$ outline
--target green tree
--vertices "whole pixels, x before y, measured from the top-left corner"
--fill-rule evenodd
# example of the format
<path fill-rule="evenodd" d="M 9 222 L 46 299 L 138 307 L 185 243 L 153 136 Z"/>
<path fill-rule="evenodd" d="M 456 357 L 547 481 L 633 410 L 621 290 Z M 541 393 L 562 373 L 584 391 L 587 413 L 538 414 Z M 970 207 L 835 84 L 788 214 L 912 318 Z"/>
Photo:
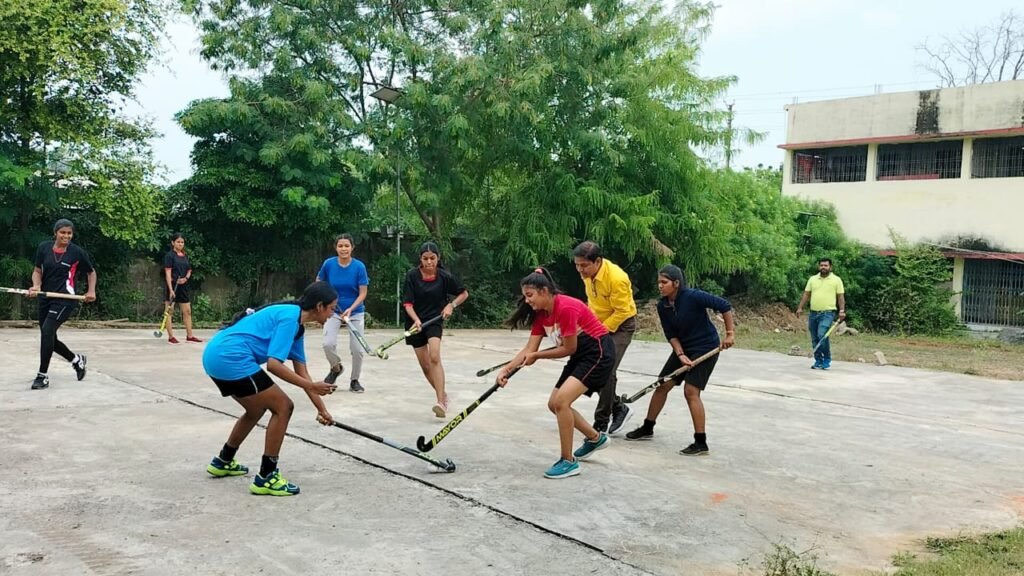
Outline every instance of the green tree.
<path fill-rule="evenodd" d="M 173 187 L 171 207 L 173 227 L 188 234 L 190 243 L 200 247 L 208 273 L 219 268 L 250 288 L 250 299 L 255 298 L 255 287 L 267 271 L 295 271 L 295 252 L 330 243 L 328 238 L 343 227 L 354 225 L 365 215 L 369 194 L 356 176 L 356 164 L 364 162 L 364 155 L 328 129 L 338 118 L 337 101 L 325 97 L 318 82 L 308 80 L 298 73 L 268 76 L 258 80 L 232 79 L 229 98 L 195 101 L 176 117 L 187 133 L 199 139 L 192 153 L 195 175 Z"/>
<path fill-rule="evenodd" d="M 725 219 L 708 187 L 701 184 L 701 162 L 693 149 L 722 145 L 727 113 L 714 105 L 733 78 L 702 78 L 696 71 L 696 60 L 713 11 L 709 5 L 684 1 L 669 15 L 659 3 L 607 0 L 586 6 L 573 0 L 456 1 L 440 7 L 431 3 L 234 0 L 185 0 L 185 6 L 203 26 L 204 55 L 217 67 L 241 75 L 274 76 L 297 71 L 338 107 L 327 131 L 339 141 L 367 151 L 358 171 L 377 196 L 374 207 L 393 209 L 392 194 L 400 171 L 403 214 L 416 214 L 418 230 L 444 242 L 464 234 L 494 246 L 504 267 L 521 266 L 563 258 L 573 242 L 586 237 L 620 247 L 625 255 L 653 260 L 675 252 L 685 265 L 701 271 L 726 267 L 728 246 L 720 225 Z M 375 88 L 402 80 L 403 95 L 389 111 L 369 96 Z M 389 221 L 387 215 L 376 214 L 373 222 Z"/>

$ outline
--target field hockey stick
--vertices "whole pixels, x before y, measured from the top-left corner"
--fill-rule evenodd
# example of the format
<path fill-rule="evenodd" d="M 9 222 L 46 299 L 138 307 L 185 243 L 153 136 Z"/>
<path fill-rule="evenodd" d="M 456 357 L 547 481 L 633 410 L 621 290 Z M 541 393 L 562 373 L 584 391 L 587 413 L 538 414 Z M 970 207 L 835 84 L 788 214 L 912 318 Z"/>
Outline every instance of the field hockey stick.
<path fill-rule="evenodd" d="M 402 335 L 378 347 L 375 352 L 377 356 L 383 359 L 387 359 L 388 357 L 385 350 L 401 342 L 406 338 L 420 332 L 424 328 L 442 320 L 443 315 L 439 315 L 421 324 L 419 328 L 414 328 L 404 331 Z"/>
<path fill-rule="evenodd" d="M 632 403 L 671 380 L 687 372 L 699 364 L 720 352 L 720 347 L 706 353 L 694 360 L 691 365 L 685 365 L 670 374 L 660 377 L 656 381 L 652 383 L 630 396 L 623 394 L 621 396 L 621 402 L 628 404 Z"/>
<path fill-rule="evenodd" d="M 816 352 L 821 345 L 827 340 L 828 340 L 832 333 L 837 328 L 840 323 L 837 319 L 832 325 L 823 337 L 813 349 L 811 356 L 813 357 Z"/>
<path fill-rule="evenodd" d="M 154 337 L 158 338 L 162 336 L 165 328 L 173 312 L 173 305 L 176 292 L 176 288 L 171 291 L 169 302 L 165 307 L 165 311 L 159 329 L 153 332 Z"/>
<path fill-rule="evenodd" d="M 451 431 L 465 420 L 473 411 L 496 391 L 501 387 L 499 384 L 495 383 L 482 395 L 473 403 L 444 426 L 431 440 L 427 441 L 424 436 L 420 436 L 417 441 L 417 446 L 421 451 L 426 452 L 430 450 L 444 439 Z M 506 378 L 510 378 L 523 367 L 520 366 L 510 370 Z"/>
<path fill-rule="evenodd" d="M 388 355 L 382 351 L 379 353 L 371 348 L 360 331 L 354 328 L 353 326 L 343 319 L 342 321 L 346 325 L 348 329 L 355 337 L 360 346 L 367 354 L 375 356 L 382 359 L 388 359 Z"/>
<path fill-rule="evenodd" d="M 500 364 L 487 368 L 477 371 L 476 376 L 481 377 L 486 375 L 502 367 L 506 366 L 508 363 L 507 361 Z M 541 351 L 548 351 L 553 349 L 558 346 L 553 346 L 547 348 Z"/>
<path fill-rule="evenodd" d="M 427 462 L 437 467 L 446 472 L 455 472 L 457 466 L 451 459 L 447 459 L 443 462 L 412 448 L 407 447 L 392 441 L 336 421 L 332 425 L 340 428 L 368 439 L 381 443 Z"/>
<path fill-rule="evenodd" d="M 85 301 L 85 296 L 80 295 L 55 292 L 43 292 L 36 292 L 36 296 L 43 296 L 48 298 L 63 299 L 81 301 Z M 0 287 L 0 292 L 29 296 L 29 290 L 25 289 L 21 289 L 4 287 Z"/>

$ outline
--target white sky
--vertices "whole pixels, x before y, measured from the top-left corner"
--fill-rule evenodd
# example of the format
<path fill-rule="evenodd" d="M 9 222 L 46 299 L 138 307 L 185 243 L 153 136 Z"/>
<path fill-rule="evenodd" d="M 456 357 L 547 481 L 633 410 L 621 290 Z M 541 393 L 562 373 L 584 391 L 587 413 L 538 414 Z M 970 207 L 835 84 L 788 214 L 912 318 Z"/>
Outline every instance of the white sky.
<path fill-rule="evenodd" d="M 711 36 L 705 44 L 700 68 L 705 75 L 736 75 L 739 79 L 726 101 L 735 102 L 736 125 L 768 133 L 763 144 L 743 148 L 734 165 L 781 164 L 782 153 L 776 146 L 784 141 L 785 115 L 782 107 L 796 99 L 807 101 L 871 94 L 879 84 L 884 92 L 934 88 L 936 80 L 920 68 L 921 58 L 913 47 L 928 39 L 993 22 L 1002 12 L 1021 5 L 1020 0 L 975 0 L 969 3 L 951 0 L 720 0 Z M 162 66 L 153 67 L 144 77 L 138 92 L 135 113 L 151 117 L 162 136 L 153 142 L 156 160 L 166 167 L 165 180 L 173 183 L 190 175 L 189 154 L 193 143 L 174 122 L 173 116 L 194 99 L 225 96 L 228 92 L 223 76 L 210 70 L 198 55 L 198 31 L 183 18 L 168 27 Z"/>

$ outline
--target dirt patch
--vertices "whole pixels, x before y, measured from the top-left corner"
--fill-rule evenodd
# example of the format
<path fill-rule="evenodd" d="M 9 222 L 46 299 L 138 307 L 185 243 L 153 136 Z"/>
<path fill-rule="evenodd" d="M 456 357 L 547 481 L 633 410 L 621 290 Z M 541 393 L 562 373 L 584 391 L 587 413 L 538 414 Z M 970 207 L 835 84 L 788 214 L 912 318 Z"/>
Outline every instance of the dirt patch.
<path fill-rule="evenodd" d="M 799 317 L 786 305 L 779 303 L 755 303 L 742 298 L 730 301 L 735 315 L 737 326 L 774 332 L 795 332 L 803 327 L 806 321 Z M 643 333 L 661 333 L 661 328 L 656 309 L 657 300 L 637 301 L 638 309 L 637 321 L 639 331 Z M 712 320 L 720 329 L 724 329 L 724 324 L 720 315 L 709 311 Z"/>

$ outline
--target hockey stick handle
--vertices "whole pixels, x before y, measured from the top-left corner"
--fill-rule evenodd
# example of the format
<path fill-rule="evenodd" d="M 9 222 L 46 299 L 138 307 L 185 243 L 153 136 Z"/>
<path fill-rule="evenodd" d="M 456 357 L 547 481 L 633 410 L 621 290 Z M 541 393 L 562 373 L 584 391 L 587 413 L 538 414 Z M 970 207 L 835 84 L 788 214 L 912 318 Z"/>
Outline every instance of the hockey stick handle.
<path fill-rule="evenodd" d="M 683 366 L 669 374 L 658 378 L 655 382 L 645 387 L 631 396 L 621 396 L 624 403 L 632 403 L 645 395 L 652 390 L 685 373 L 706 360 L 716 355 L 721 351 L 721 347 L 717 347 L 710 351 L 693 360 L 692 364 Z"/>
<path fill-rule="evenodd" d="M 41 296 L 49 298 L 62 299 L 80 301 L 85 301 L 85 296 L 81 295 L 56 292 L 44 292 L 40 291 L 35 294 L 37 296 Z M 21 289 L 4 287 L 0 287 L 0 292 L 2 292 L 27 296 L 31 293 L 26 289 Z"/>
<path fill-rule="evenodd" d="M 389 348 L 401 342 L 406 338 L 420 332 L 425 327 L 437 323 L 443 319 L 443 315 L 439 315 L 422 323 L 418 329 L 414 328 L 405 331 L 398 337 L 378 347 L 375 352 L 376 355 L 380 356 Z"/>
<path fill-rule="evenodd" d="M 430 456 L 412 448 L 404 446 L 376 435 L 342 423 L 335 420 L 332 425 L 363 437 L 386 445 L 427 462 L 447 472 L 453 472 L 457 469 L 455 463 L 449 459 L 442 462 Z"/>
<path fill-rule="evenodd" d="M 477 371 L 476 376 L 481 377 L 486 375 L 490 373 L 507 365 L 508 361 Z M 545 349 L 541 351 L 548 351 L 553 349 L 558 346 L 552 346 Z"/>

